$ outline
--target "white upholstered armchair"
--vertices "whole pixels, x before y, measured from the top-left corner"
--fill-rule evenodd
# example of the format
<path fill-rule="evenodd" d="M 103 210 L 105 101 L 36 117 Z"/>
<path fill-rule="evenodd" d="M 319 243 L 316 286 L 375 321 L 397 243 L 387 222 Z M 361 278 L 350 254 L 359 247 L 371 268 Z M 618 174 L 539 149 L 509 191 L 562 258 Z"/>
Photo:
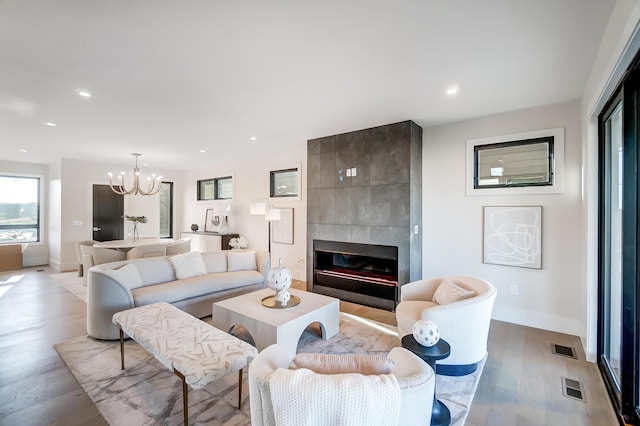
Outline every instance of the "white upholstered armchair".
<path fill-rule="evenodd" d="M 412 333 L 413 323 L 421 318 L 433 321 L 439 328 L 440 336 L 451 345 L 451 355 L 437 363 L 437 374 L 458 376 L 472 373 L 477 367 L 477 363 L 483 359 L 487 353 L 487 341 L 493 307 L 497 293 L 495 287 L 490 283 L 482 279 L 466 276 L 448 276 L 421 280 L 405 284 L 401 287 L 400 302 L 396 309 L 396 317 L 398 324 L 399 337 Z"/>
<path fill-rule="evenodd" d="M 165 256 L 167 249 L 167 245 L 163 243 L 159 244 L 155 244 L 141 245 L 133 248 L 126 252 L 126 258 L 127 260 L 143 258 Z"/>
<path fill-rule="evenodd" d="M 191 246 L 191 238 L 183 238 L 171 243 L 166 246 L 166 256 L 172 256 L 178 254 L 182 254 L 190 252 Z"/>
<path fill-rule="evenodd" d="M 78 267 L 78 276 L 80 277 L 84 276 L 84 268 L 82 254 L 81 250 L 81 246 L 85 245 L 86 246 L 92 246 L 98 241 L 92 240 L 83 240 L 85 241 L 80 241 L 75 243 L 76 252 L 79 266 Z"/>
<path fill-rule="evenodd" d="M 80 247 L 82 255 L 82 259 L 84 274 L 84 285 L 87 286 L 88 276 L 88 272 L 91 267 L 97 265 L 126 259 L 126 252 L 120 251 L 113 249 L 96 247 L 88 245 L 81 245 Z"/>
<path fill-rule="evenodd" d="M 387 356 L 347 354 L 298 354 L 292 359 L 281 346 L 274 344 L 264 349 L 249 365 L 249 375 L 251 422 L 253 426 L 270 426 L 281 423 L 294 425 L 355 424 L 395 424 L 404 426 L 429 424 L 435 385 L 435 375 L 430 366 L 408 350 L 398 347 L 392 349 Z M 299 409 L 305 405 L 298 400 L 307 398 L 310 409 Z M 364 418 L 359 416 L 352 419 L 348 417 L 364 409 Z M 395 387 L 392 394 L 389 389 L 392 381 Z M 359 408 L 352 409 L 350 402 L 354 402 Z M 386 422 L 385 417 L 393 417 L 392 421 Z M 338 400 L 335 407 L 330 403 Z M 374 420 L 367 421 L 367 415 Z M 354 372 L 359 374 L 345 374 Z"/>

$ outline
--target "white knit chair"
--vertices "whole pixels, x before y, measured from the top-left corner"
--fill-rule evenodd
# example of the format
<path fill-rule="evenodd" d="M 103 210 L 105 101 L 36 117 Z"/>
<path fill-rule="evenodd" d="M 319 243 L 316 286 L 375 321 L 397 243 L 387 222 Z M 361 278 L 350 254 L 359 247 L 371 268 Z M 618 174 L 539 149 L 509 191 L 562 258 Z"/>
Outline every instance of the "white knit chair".
<path fill-rule="evenodd" d="M 430 366 L 408 350 L 397 346 L 388 353 L 387 358 L 392 361 L 392 367 L 389 374 L 394 375 L 398 382 L 401 394 L 399 416 L 397 424 L 405 426 L 428 424 L 431 417 L 433 396 L 435 388 L 435 374 Z M 270 385 L 270 381 L 276 369 L 291 369 L 292 359 L 281 345 L 275 344 L 264 349 L 249 365 L 249 377 L 251 416 L 252 425 L 260 426 L 275 425 L 275 417 Z M 351 355 L 352 360 L 346 359 L 345 364 L 366 364 L 366 360 L 371 355 Z M 333 354 L 313 354 L 319 359 L 321 363 L 325 361 L 330 364 Z M 355 390 L 348 388 L 344 390 L 345 395 Z M 323 406 L 317 409 L 322 410 Z M 339 376 L 344 374 L 335 374 Z"/>
<path fill-rule="evenodd" d="M 396 308 L 396 317 L 398 325 L 398 332 L 400 337 L 412 333 L 413 324 L 420 318 L 433 321 L 439 329 L 441 337 L 451 345 L 450 356 L 438 362 L 436 369 L 438 374 L 457 376 L 469 374 L 476 370 L 477 364 L 486 356 L 488 335 L 493 307 L 497 293 L 496 289 L 491 283 L 478 278 L 466 276 L 447 276 L 420 280 L 402 285 L 400 289 L 400 302 Z M 433 301 L 434 294 L 444 279 L 448 280 L 465 289 L 474 291 L 475 295 L 469 298 L 446 304 L 439 305 Z"/>

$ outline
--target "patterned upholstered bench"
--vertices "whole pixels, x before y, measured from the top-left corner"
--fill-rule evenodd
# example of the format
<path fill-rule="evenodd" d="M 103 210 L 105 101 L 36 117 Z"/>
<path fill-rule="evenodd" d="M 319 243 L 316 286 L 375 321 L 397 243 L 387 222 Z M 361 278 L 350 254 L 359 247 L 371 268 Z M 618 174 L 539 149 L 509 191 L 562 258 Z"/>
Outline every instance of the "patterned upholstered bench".
<path fill-rule="evenodd" d="M 257 354 L 257 349 L 247 343 L 216 328 L 165 302 L 160 302 L 119 312 L 113 316 L 113 323 L 120 328 L 121 367 L 124 371 L 124 333 L 133 339 L 182 380 L 184 424 L 188 425 L 188 385 L 193 389 L 200 389 L 209 383 L 230 373 L 239 371 L 239 381 L 238 408 L 241 408 L 242 382 L 242 371 Z"/>

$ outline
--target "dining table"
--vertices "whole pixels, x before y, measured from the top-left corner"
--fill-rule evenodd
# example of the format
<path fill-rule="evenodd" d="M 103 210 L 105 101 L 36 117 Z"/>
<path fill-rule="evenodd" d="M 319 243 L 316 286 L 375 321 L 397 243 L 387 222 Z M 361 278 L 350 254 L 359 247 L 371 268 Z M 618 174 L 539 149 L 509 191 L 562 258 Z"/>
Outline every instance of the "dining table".
<path fill-rule="evenodd" d="M 164 244 L 169 244 L 176 241 L 172 238 L 140 238 L 138 239 L 130 239 L 116 240 L 106 241 L 94 243 L 93 247 L 115 249 L 125 251 L 129 250 L 133 248 L 147 245 Z"/>

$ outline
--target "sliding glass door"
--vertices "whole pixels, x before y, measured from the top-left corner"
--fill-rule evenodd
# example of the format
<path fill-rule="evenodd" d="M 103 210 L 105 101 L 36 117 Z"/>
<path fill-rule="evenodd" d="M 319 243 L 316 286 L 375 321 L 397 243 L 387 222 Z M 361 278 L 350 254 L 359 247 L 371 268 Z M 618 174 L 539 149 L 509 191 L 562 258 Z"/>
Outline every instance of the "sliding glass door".
<path fill-rule="evenodd" d="M 640 254 L 638 243 L 640 220 L 638 205 L 638 170 L 640 162 L 638 146 L 640 142 L 640 72 L 636 66 L 627 73 L 618 90 L 600 116 L 600 132 L 599 171 L 600 175 L 599 206 L 599 267 L 598 364 L 608 390 L 618 414 L 628 422 L 639 425 L 640 368 L 638 355 L 640 351 L 640 316 L 638 312 L 639 302 L 638 297 Z"/>
<path fill-rule="evenodd" d="M 601 360 L 615 397 L 620 403 L 621 341 L 621 326 L 622 314 L 621 310 L 622 294 L 622 211 L 623 163 L 622 104 L 621 100 L 617 100 L 604 116 L 604 143 L 602 153 L 602 196 L 601 217 L 603 226 L 601 228 L 603 244 L 601 248 L 602 258 L 601 292 L 602 302 L 602 323 L 603 343 Z"/>

